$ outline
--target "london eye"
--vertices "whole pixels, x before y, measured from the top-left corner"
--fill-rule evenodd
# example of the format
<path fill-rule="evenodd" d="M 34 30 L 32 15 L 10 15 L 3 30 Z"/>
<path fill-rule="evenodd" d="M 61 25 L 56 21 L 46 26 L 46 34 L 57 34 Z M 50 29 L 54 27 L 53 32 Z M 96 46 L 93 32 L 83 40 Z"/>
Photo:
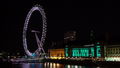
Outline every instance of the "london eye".
<path fill-rule="evenodd" d="M 33 57 L 35 57 L 33 56 L 38 57 L 43 53 L 45 54 L 45 52 L 43 46 L 45 41 L 47 28 L 46 29 L 47 25 L 46 18 L 44 10 L 40 5 L 34 5 L 36 6 L 32 7 L 28 13 L 26 18 L 25 21 L 23 29 L 23 45 L 25 52 L 27 55 L 28 56 Z M 30 23 L 29 23 L 31 16 L 32 15 L 34 11 L 39 11 L 40 15 L 41 13 L 42 25 L 41 24 L 42 28 L 40 31 L 41 31 L 41 35 L 39 33 L 39 31 L 32 29 L 31 28 L 31 32 L 33 32 L 35 36 L 38 48 L 37 46 L 37 49 L 33 52 L 31 52 L 28 48 L 28 43 L 27 39 L 28 41 L 27 36 L 27 32 L 29 27 L 28 27 Z M 38 35 L 40 35 L 41 37 L 39 39 Z M 40 21 L 39 23 L 41 23 Z"/>

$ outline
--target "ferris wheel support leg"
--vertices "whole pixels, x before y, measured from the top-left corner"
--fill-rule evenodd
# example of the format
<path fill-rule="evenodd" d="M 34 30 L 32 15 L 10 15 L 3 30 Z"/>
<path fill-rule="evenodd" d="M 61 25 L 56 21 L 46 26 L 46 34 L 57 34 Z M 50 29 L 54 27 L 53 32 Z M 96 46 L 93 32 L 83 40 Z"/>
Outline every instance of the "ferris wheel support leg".
<path fill-rule="evenodd" d="M 39 51 L 45 53 L 45 52 L 42 45 L 41 44 L 39 39 L 35 31 L 36 42 L 37 40 L 38 49 Z"/>

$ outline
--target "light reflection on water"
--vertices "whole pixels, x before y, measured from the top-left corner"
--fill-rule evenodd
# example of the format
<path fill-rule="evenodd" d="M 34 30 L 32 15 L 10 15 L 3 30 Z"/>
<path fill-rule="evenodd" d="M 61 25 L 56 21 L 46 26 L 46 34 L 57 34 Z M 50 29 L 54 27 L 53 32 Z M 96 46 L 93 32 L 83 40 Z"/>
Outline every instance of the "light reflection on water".
<path fill-rule="evenodd" d="M 11 68 L 102 68 L 100 67 L 93 67 L 87 66 L 73 65 L 68 65 L 56 63 L 51 63 L 48 62 L 44 63 L 25 63 L 17 64 L 13 64 L 13 67 Z"/>

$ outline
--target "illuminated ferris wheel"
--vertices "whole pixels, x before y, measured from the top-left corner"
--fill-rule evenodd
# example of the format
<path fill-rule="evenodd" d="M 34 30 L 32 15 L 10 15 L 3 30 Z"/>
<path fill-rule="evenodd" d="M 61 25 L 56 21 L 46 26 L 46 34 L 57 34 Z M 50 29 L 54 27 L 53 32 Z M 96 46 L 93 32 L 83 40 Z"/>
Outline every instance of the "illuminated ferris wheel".
<path fill-rule="evenodd" d="M 40 5 L 35 5 L 35 6 L 31 8 L 31 9 L 28 13 L 26 18 L 25 21 L 23 29 L 23 43 L 24 49 L 27 55 L 31 57 L 37 57 L 35 56 L 39 57 L 41 54 L 45 54 L 45 52 L 43 48 L 43 47 L 45 40 L 46 36 L 46 32 L 47 28 L 46 29 L 47 25 L 46 18 L 44 10 L 42 9 Z M 38 35 L 39 31 L 35 30 L 31 30 L 31 32 L 34 32 L 37 43 L 38 48 L 33 52 L 30 52 L 27 46 L 28 44 L 27 40 L 29 40 L 25 37 L 27 37 L 27 33 L 29 26 L 28 28 L 30 17 L 31 19 L 31 16 L 34 11 L 39 11 L 42 17 L 41 16 L 42 20 L 42 26 L 41 24 L 42 28 L 41 33 L 42 31 L 41 36 L 41 38 L 38 37 Z"/>

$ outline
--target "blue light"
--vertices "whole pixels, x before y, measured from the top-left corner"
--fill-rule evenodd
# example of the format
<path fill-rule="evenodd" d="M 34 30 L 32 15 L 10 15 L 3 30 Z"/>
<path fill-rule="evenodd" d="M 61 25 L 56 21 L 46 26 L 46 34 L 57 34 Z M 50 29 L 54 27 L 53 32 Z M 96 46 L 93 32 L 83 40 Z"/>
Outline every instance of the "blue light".
<path fill-rule="evenodd" d="M 35 57 L 37 55 L 34 53 L 32 53 L 32 56 Z"/>

